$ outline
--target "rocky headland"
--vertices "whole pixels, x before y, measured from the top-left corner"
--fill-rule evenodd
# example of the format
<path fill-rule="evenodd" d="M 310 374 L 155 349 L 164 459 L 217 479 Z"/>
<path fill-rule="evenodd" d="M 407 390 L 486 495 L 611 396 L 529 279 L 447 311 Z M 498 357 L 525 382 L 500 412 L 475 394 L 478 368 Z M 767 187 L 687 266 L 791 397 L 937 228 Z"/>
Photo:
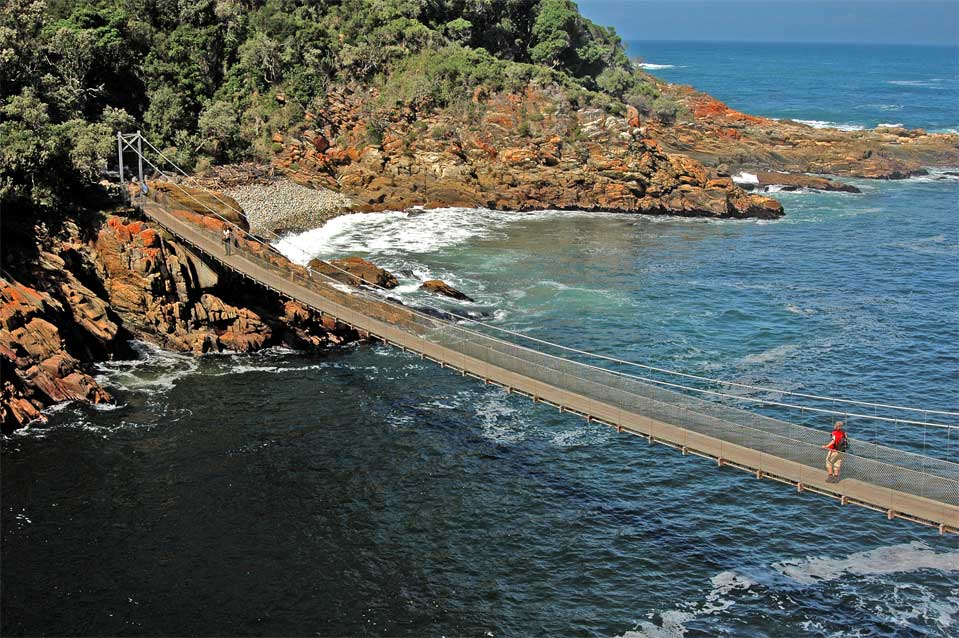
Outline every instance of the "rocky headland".
<path fill-rule="evenodd" d="M 929 133 L 924 130 L 893 127 L 848 131 L 831 128 L 818 128 L 799 122 L 758 117 L 739 112 L 710 96 L 689 87 L 673 85 L 656 80 L 656 88 L 677 101 L 690 116 L 668 124 L 652 120 L 647 130 L 668 152 L 684 154 L 723 174 L 732 174 L 742 171 L 788 174 L 799 176 L 808 174 L 875 179 L 901 179 L 924 174 L 928 167 L 959 167 L 959 136 L 954 133 Z"/>
<path fill-rule="evenodd" d="M 299 184 L 334 190 L 351 198 L 354 211 L 456 206 L 511 210 L 561 209 L 732 218 L 775 218 L 784 214 L 781 204 L 768 197 L 747 193 L 726 176 L 719 175 L 688 156 L 667 152 L 641 123 L 636 113 L 611 114 L 596 107 L 578 107 L 563 90 L 531 87 L 521 94 L 489 94 L 478 88 L 468 108 L 440 109 L 429 104 L 382 108 L 371 115 L 368 106 L 380 98 L 375 90 L 355 88 L 331 92 L 324 113 L 307 113 L 300 129 L 274 134 L 274 166 Z"/>

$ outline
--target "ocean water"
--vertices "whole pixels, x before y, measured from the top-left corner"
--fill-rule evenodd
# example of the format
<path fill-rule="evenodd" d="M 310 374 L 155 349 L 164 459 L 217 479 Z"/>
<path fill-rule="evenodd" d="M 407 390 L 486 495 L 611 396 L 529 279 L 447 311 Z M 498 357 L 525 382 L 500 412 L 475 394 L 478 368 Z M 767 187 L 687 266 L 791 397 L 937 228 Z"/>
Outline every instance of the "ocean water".
<path fill-rule="evenodd" d="M 883 124 L 955 132 L 959 125 L 959 47 L 891 45 L 853 45 L 829 44 L 628 42 L 628 50 L 651 73 L 671 82 L 691 85 L 716 97 L 736 109 L 762 116 L 802 120 L 814 126 L 829 126 L 851 130 L 874 127 Z"/>
<path fill-rule="evenodd" d="M 99 375 L 120 400 L 112 410 L 62 405 L 47 424 L 2 440 L 2 619 L 4 635 L 39 634 L 582 636 L 959 636 L 959 538 L 812 496 L 597 426 L 474 382 L 382 345 L 357 345 L 317 356 L 276 349 L 254 355 L 183 356 L 139 344 L 139 360 L 100 364 Z M 959 410 L 959 181 L 948 170 L 901 182 L 855 181 L 863 193 L 780 193 L 788 217 L 774 222 L 729 222 L 549 211 L 527 214 L 456 209 L 351 215 L 282 243 L 290 257 L 362 255 L 403 274 L 397 294 L 411 303 L 439 303 L 416 291 L 422 278 L 442 277 L 477 300 L 447 307 L 494 324 L 573 346 L 702 375 L 790 390 Z M 865 103 L 838 79 L 801 110 L 809 95 L 787 96 L 797 113 L 776 113 L 772 98 L 716 95 L 747 112 L 871 125 L 835 103 Z M 852 434 L 959 460 L 958 437 L 850 418 Z M 754 58 L 752 85 L 786 77 L 809 56 L 797 48 L 795 57 Z M 672 56 L 648 54 L 648 61 L 695 69 L 701 45 L 671 45 Z M 930 129 L 948 119 L 920 99 L 899 118 Z M 806 417 L 806 424 L 828 430 L 827 418 Z M 839 53 L 837 67 L 855 64 Z"/>

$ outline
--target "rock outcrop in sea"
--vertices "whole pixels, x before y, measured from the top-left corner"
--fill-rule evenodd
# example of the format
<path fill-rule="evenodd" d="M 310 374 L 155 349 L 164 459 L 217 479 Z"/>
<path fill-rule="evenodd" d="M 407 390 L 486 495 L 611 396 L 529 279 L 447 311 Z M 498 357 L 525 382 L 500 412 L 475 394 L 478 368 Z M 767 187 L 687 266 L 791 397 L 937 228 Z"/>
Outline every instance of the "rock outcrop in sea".
<path fill-rule="evenodd" d="M 893 127 L 848 131 L 831 128 L 817 128 L 804 123 L 788 120 L 776 120 L 743 114 L 710 96 L 689 87 L 673 85 L 651 78 L 659 90 L 682 104 L 691 117 L 674 123 L 648 122 L 648 131 L 667 152 L 684 154 L 721 173 L 730 174 L 740 171 L 777 171 L 795 174 L 810 174 L 877 179 L 901 179 L 924 174 L 929 166 L 959 166 L 959 136 L 954 133 L 930 133 L 924 130 Z"/>

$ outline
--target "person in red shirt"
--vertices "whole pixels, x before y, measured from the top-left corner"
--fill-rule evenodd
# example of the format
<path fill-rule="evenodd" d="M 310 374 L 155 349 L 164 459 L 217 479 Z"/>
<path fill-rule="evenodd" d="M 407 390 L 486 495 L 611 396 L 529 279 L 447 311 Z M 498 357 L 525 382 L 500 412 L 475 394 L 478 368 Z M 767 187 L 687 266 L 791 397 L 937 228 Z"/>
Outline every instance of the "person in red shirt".
<path fill-rule="evenodd" d="M 843 453 L 847 447 L 843 421 L 836 421 L 832 433 L 832 438 L 830 442 L 821 447 L 830 451 L 827 453 L 826 462 L 827 475 L 826 482 L 831 483 L 839 482 L 839 474 L 843 458 Z"/>

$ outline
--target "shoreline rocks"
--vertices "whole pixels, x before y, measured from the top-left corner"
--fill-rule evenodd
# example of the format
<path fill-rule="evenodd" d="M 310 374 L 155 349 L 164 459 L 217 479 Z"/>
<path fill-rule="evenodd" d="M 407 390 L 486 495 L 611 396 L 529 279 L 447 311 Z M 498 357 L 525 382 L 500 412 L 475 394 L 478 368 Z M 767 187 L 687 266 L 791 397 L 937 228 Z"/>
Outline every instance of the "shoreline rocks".
<path fill-rule="evenodd" d="M 656 138 L 668 152 L 685 154 L 728 174 L 743 170 L 780 171 L 797 175 L 808 174 L 875 179 L 902 179 L 925 174 L 927 167 L 947 167 L 959 165 L 959 135 L 952 133 L 930 133 L 924 130 L 889 127 L 849 131 L 832 128 L 817 128 L 800 122 L 751 116 L 738 112 L 712 97 L 687 86 L 678 86 L 650 78 L 661 92 L 684 105 L 691 117 L 667 125 L 654 121 L 646 124 L 650 136 Z"/>
<path fill-rule="evenodd" d="M 783 191 L 788 192 L 802 189 L 829 192 L 861 193 L 860 189 L 852 185 L 819 176 L 800 174 L 764 171 L 742 172 L 741 175 L 747 179 L 733 179 L 745 190 L 750 191 L 773 192 Z"/>
<path fill-rule="evenodd" d="M 722 218 L 775 218 L 783 215 L 782 206 L 772 198 L 746 192 L 729 180 L 716 180 L 717 175 L 694 159 L 665 151 L 642 127 L 631 126 L 627 118 L 595 108 L 576 108 L 560 90 L 530 87 L 524 94 L 483 96 L 472 117 L 441 108 L 396 108 L 378 115 L 389 122 L 381 139 L 373 142 L 367 135 L 368 105 L 376 102 L 375 90 L 330 92 L 323 131 L 276 133 L 273 165 L 296 182 L 336 189 L 353 200 L 352 212 L 459 206 L 524 211 L 546 209 L 627 212 Z"/>
<path fill-rule="evenodd" d="M 5 433 L 44 417 L 40 410 L 60 401 L 80 400 L 97 403 L 113 400 L 86 370 L 86 364 L 96 360 L 134 357 L 126 341 L 137 338 L 174 351 L 200 353 L 219 351 L 251 352 L 274 345 L 320 350 L 360 339 L 355 331 L 293 302 L 284 302 L 275 293 L 245 281 L 198 256 L 151 223 L 112 214 L 104 218 L 92 236 L 83 237 L 77 225 L 67 222 L 59 235 L 38 240 L 35 259 L 17 266 L 17 273 L 4 273 L 0 280 L 0 363 L 4 375 L 0 394 L 0 425 Z M 177 211 L 178 216 L 215 229 L 223 228 L 225 222 L 189 211 Z M 290 269 L 300 268 L 272 253 L 268 258 Z"/>

